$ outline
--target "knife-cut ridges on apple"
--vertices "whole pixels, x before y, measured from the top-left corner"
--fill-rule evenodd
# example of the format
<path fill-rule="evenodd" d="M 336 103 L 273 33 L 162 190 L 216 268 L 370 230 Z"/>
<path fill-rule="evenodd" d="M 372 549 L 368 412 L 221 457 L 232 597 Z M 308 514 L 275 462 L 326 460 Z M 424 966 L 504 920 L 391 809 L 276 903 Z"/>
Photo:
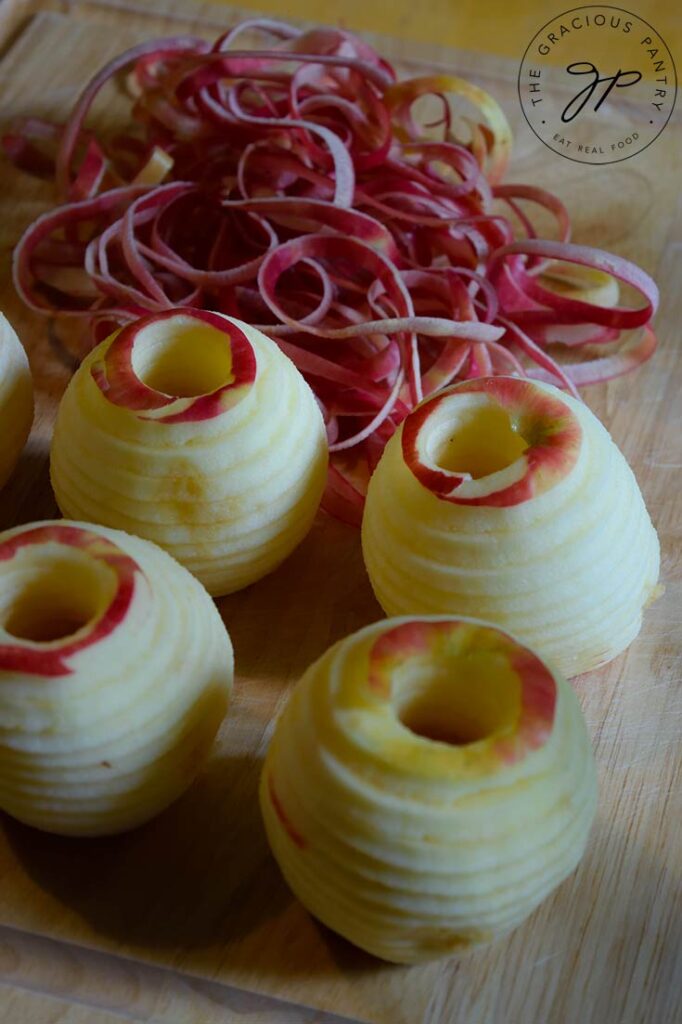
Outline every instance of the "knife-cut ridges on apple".
<path fill-rule="evenodd" d="M 547 384 L 516 378 L 473 379 L 427 398 L 404 422 L 388 444 L 369 485 L 362 529 L 364 559 L 377 599 L 388 614 L 463 614 L 491 620 L 535 647 L 569 677 L 607 662 L 628 646 L 640 631 L 643 608 L 656 596 L 659 567 L 659 543 L 633 473 L 603 425 L 586 405 Z"/>
<path fill-rule="evenodd" d="M 583 853 L 596 806 L 595 764 L 581 711 L 571 687 L 528 649 L 500 630 L 482 622 L 439 617 L 384 619 L 337 643 L 303 674 L 278 722 L 262 773 L 260 799 L 268 838 L 283 875 L 304 906 L 321 921 L 367 951 L 391 961 L 410 963 L 447 956 L 489 941 L 517 926 L 576 866 Z"/>
<path fill-rule="evenodd" d="M 119 331 L 93 350 L 74 376 L 61 402 L 52 446 L 51 475 L 59 506 L 65 515 L 126 530 L 158 543 L 194 573 L 214 596 L 234 591 L 265 575 L 290 554 L 311 527 L 325 484 L 328 453 L 323 419 L 311 390 L 291 361 L 258 330 L 220 314 L 187 309 L 152 315 Z"/>
<path fill-rule="evenodd" d="M 227 708 L 233 680 L 232 644 L 216 608 L 199 581 L 154 544 L 118 531 L 63 520 L 26 525 L 0 534 L 0 808 L 21 821 L 50 832 L 71 835 L 97 835 L 121 832 L 149 820 L 189 787 L 207 753 Z"/>
<path fill-rule="evenodd" d="M 30 432 L 34 412 L 32 379 L 26 354 L 15 332 L 3 314 L 0 312 L 0 489 L 4 486 L 13 471 Z"/>

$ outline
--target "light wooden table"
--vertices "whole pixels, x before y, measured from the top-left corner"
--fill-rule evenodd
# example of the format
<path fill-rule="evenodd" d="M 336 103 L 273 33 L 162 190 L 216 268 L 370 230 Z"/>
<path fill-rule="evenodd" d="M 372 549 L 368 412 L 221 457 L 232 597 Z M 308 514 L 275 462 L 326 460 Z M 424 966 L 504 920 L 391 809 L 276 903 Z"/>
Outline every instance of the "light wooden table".
<path fill-rule="evenodd" d="M 649 613 L 643 634 L 623 658 L 576 683 L 596 749 L 601 783 L 600 813 L 585 859 L 577 872 L 510 939 L 462 960 L 413 970 L 381 966 L 328 936 L 292 900 L 268 856 L 254 802 L 254 788 L 273 713 L 302 669 L 334 639 L 379 616 L 362 568 L 357 533 L 322 519 L 290 562 L 266 580 L 219 603 L 234 639 L 239 673 L 236 701 L 211 765 L 188 796 L 153 824 L 122 840 L 91 847 L 42 838 L 7 822 L 0 829 L 0 1021 L 111 1024 L 116 1019 L 179 1023 L 337 1024 L 342 1016 L 390 1024 L 680 1024 L 679 972 L 682 845 L 679 768 L 680 586 L 682 387 L 678 329 L 682 318 L 682 220 L 679 184 L 682 149 L 678 116 L 651 150 L 612 168 L 579 167 L 546 151 L 524 126 L 516 95 L 516 61 L 488 53 L 497 36 L 484 3 L 476 6 L 478 36 L 468 36 L 469 53 L 404 39 L 379 43 L 410 74 L 431 66 L 455 69 L 496 94 L 514 125 L 517 145 L 508 180 L 533 181 L 556 190 L 572 212 L 576 239 L 601 245 L 638 261 L 659 280 L 663 301 L 657 324 L 662 350 L 637 376 L 592 389 L 586 395 L 634 465 L 663 542 L 666 594 Z M 0 102 L 11 112 L 60 113 L 85 73 L 133 39 L 201 18 L 210 36 L 225 19 L 225 9 L 173 0 L 138 6 L 134 0 L 4 0 L 0 6 L 0 36 L 15 42 L 0 64 Z M 0 527 L 53 514 L 55 505 L 46 483 L 47 446 L 56 404 L 69 375 L 48 347 L 44 322 L 25 314 L 6 277 L 0 280 L 0 301 L 28 346 L 38 390 L 38 415 L 26 455 L 0 502 Z M 3 166 L 0 223 L 0 273 L 6 273 L 10 247 L 22 227 L 49 202 L 49 189 Z M 235 920 L 216 934 L 209 895 L 221 901 Z M 289 1006 L 273 997 L 323 1008 L 326 1013 Z M 431 9 L 415 7 L 409 17 L 429 19 Z M 32 6 L 52 11 L 25 23 Z"/>
<path fill-rule="evenodd" d="M 422 4 L 409 0 L 395 0 L 370 3 L 365 0 L 246 0 L 242 6 L 278 16 L 338 24 L 356 31 L 374 32 L 415 43 L 446 46 L 500 56 L 518 61 L 535 32 L 551 18 L 580 5 L 579 0 L 445 0 L 426 0 Z M 622 0 L 624 6 L 652 24 L 664 37 L 679 65 L 682 60 L 682 5 L 665 0 Z"/>

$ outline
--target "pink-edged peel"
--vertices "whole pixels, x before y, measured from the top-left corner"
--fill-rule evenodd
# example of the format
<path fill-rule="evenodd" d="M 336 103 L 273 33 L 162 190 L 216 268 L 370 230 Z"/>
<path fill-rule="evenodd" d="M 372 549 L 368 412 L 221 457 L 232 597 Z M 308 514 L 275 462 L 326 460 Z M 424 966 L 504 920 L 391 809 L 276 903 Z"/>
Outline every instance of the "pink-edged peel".
<path fill-rule="evenodd" d="M 14 559 L 21 550 L 28 547 L 37 548 L 44 545 L 58 545 L 71 549 L 76 548 L 86 553 L 89 557 L 102 563 L 115 573 L 117 582 L 113 596 L 107 608 L 93 621 L 87 624 L 75 635 L 67 636 L 63 639 L 40 644 L 29 641 L 0 643 L 0 672 L 19 672 L 49 678 L 70 675 L 73 670 L 69 663 L 70 659 L 84 649 L 93 646 L 108 636 L 122 623 L 133 601 L 136 583 L 136 575 L 140 570 L 135 561 L 109 540 L 92 531 L 69 525 L 50 524 L 21 532 L 0 543 L 0 563 Z"/>
<path fill-rule="evenodd" d="M 91 367 L 91 374 L 100 391 L 108 401 L 124 409 L 137 412 L 140 418 L 168 424 L 199 421 L 210 419 L 227 411 L 242 400 L 255 379 L 257 370 L 256 356 L 246 335 L 236 324 L 219 315 L 204 310 L 183 309 L 154 314 L 140 319 L 122 329 L 107 348 L 102 359 Z M 199 325 L 210 327 L 222 335 L 231 355 L 231 380 L 207 394 L 189 398 L 167 395 L 145 384 L 134 370 L 133 353 L 136 342 L 144 341 L 144 334 L 150 328 L 167 323 L 172 329 L 173 321 L 195 321 Z M 156 412 L 172 405 L 175 410 L 164 415 L 143 415 Z"/>
<path fill-rule="evenodd" d="M 418 619 L 401 623 L 380 634 L 370 650 L 367 686 L 371 693 L 387 701 L 393 701 L 393 677 L 396 670 L 409 671 L 410 662 L 444 664 L 455 654 L 457 658 L 484 654 L 497 656 L 508 664 L 518 680 L 519 708 L 513 727 L 504 729 L 500 735 L 487 738 L 480 748 L 482 758 L 496 758 L 510 765 L 547 743 L 553 727 L 556 703 L 556 682 L 551 672 L 537 655 L 500 630 L 483 624 L 450 619 L 439 621 Z"/>
<path fill-rule="evenodd" d="M 500 507 L 518 505 L 542 494 L 571 472 L 579 455 L 582 438 L 582 429 L 572 410 L 560 399 L 538 390 L 531 382 L 515 377 L 488 377 L 456 384 L 445 389 L 423 403 L 406 418 L 402 431 L 402 451 L 405 464 L 419 482 L 440 499 L 460 505 Z M 457 421 L 457 399 L 472 394 L 484 395 L 492 406 L 505 411 L 512 429 L 527 444 L 518 458 L 518 469 L 512 482 L 507 481 L 476 496 L 467 496 L 461 492 L 462 485 L 473 480 L 470 473 L 445 469 L 427 455 L 427 439 L 431 424 L 445 405 L 454 425 Z"/>

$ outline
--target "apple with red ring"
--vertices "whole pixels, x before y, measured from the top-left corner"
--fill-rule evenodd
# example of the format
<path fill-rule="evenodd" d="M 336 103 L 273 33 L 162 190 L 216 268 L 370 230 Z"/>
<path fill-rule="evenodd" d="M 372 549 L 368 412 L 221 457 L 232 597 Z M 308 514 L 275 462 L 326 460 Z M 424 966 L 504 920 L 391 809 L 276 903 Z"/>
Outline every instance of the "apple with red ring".
<path fill-rule="evenodd" d="M 147 541 L 113 530 L 81 523 L 60 521 L 31 524 L 0 533 L 0 809 L 27 824 L 56 834 L 92 836 L 122 832 L 150 820 L 189 787 L 206 756 L 228 707 L 233 679 L 232 643 L 212 600 L 198 581 L 164 551 Z"/>
<path fill-rule="evenodd" d="M 4 486 L 14 469 L 30 433 L 34 412 L 33 385 L 27 356 L 14 330 L 4 315 L 0 312 L 0 489 Z"/>
<path fill-rule="evenodd" d="M 269 573 L 292 552 L 311 527 L 325 485 L 328 456 L 324 422 L 313 393 L 292 362 L 260 330 L 221 314 L 191 309 L 174 309 L 145 317 L 113 334 L 88 356 L 71 381 L 59 408 L 51 455 L 51 476 L 58 503 L 65 516 L 96 522 L 138 534 L 162 546 L 194 573 L 215 597 L 239 589 Z"/>
<path fill-rule="evenodd" d="M 181 316 L 201 327 L 208 327 L 226 338 L 225 357 L 229 356 L 230 364 L 226 383 L 206 395 L 177 397 L 163 393 L 149 386 L 138 376 L 133 361 L 134 348 L 142 332 L 158 334 L 162 343 L 165 326 L 177 324 L 179 315 L 178 310 L 172 309 L 137 321 L 121 329 L 104 352 L 101 360 L 94 363 L 90 371 L 99 388 L 109 401 L 126 410 L 138 411 L 141 417 L 166 423 L 197 422 L 218 416 L 227 411 L 245 397 L 256 380 L 257 366 L 255 352 L 245 333 L 233 322 L 228 323 L 223 315 L 201 310 L 184 310 Z M 185 386 L 186 382 L 179 380 L 180 387 Z"/>
<path fill-rule="evenodd" d="M 52 545 L 77 549 L 91 559 L 111 570 L 112 591 L 108 603 L 86 629 L 79 627 L 74 635 L 71 630 L 63 632 L 68 623 L 74 624 L 80 617 L 75 613 L 55 615 L 55 609 L 43 608 L 46 596 L 44 583 L 39 609 L 24 598 L 17 609 L 17 599 L 7 591 L 3 604 L 7 616 L 14 622 L 32 619 L 35 627 L 38 616 L 52 630 L 62 630 L 61 642 L 56 645 L 40 643 L 35 645 L 12 641 L 0 643 L 0 671 L 51 677 L 71 674 L 70 658 L 81 650 L 102 640 L 121 624 L 130 609 L 135 589 L 136 562 L 105 536 L 66 523 L 55 522 L 20 529 L 0 541 L 0 575 L 3 562 L 9 562 L 26 549 L 33 555 L 36 548 L 44 550 Z M 69 603 L 75 608 L 81 600 L 81 595 L 75 593 Z M 3 632 L 12 636 L 14 628 L 6 621 Z M 63 586 L 55 579 L 54 584 L 60 592 Z M 42 567 L 36 562 L 34 566 L 39 572 Z M 68 559 L 64 564 L 65 569 L 69 568 Z"/>
<path fill-rule="evenodd" d="M 461 505 L 476 505 L 501 507 L 517 505 L 545 492 L 570 473 L 576 464 L 582 441 L 582 431 L 578 420 L 569 407 L 550 394 L 545 394 L 528 380 L 511 377 L 474 379 L 440 392 L 424 403 L 406 420 L 402 433 L 402 455 L 405 463 L 420 483 L 441 499 Z M 463 460 L 477 463 L 475 472 L 456 472 L 442 465 L 442 433 L 452 433 L 453 420 L 459 436 L 447 441 L 447 461 L 454 463 Z M 479 431 L 478 412 L 487 407 L 488 433 Z M 514 471 L 499 475 L 500 470 L 507 468 L 511 456 Z M 466 394 L 477 396 L 469 402 L 461 397 Z M 469 416 L 469 425 L 461 420 Z"/>
<path fill-rule="evenodd" d="M 460 614 L 489 620 L 529 643 L 569 677 L 607 662 L 627 647 L 640 631 L 644 606 L 658 594 L 659 542 L 632 471 L 606 430 L 586 405 L 548 384 L 515 377 L 481 378 L 453 385 L 424 400 L 406 419 L 388 443 L 369 484 L 362 526 L 363 556 L 375 594 L 387 614 Z"/>
<path fill-rule="evenodd" d="M 306 908 L 322 922 L 368 952 L 390 961 L 411 963 L 448 956 L 492 940 L 517 926 L 573 871 L 582 856 L 596 808 L 596 774 L 590 742 L 578 701 L 569 684 L 528 648 L 496 627 L 476 620 L 429 616 L 385 620 L 368 626 L 334 645 L 304 673 L 277 723 L 261 776 L 260 803 L 270 846 L 288 884 Z"/>

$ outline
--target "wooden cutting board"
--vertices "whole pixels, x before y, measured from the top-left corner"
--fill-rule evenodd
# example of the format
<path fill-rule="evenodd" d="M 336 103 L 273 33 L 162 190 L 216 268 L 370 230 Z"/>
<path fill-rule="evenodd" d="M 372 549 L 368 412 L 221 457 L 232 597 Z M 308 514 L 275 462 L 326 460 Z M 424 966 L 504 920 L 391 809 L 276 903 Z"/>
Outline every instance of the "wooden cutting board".
<path fill-rule="evenodd" d="M 662 540 L 665 595 L 648 613 L 643 633 L 624 657 L 576 682 L 596 749 L 601 781 L 600 813 L 580 870 L 508 940 L 459 960 L 413 969 L 386 966 L 364 955 L 316 924 L 290 895 L 267 851 L 256 800 L 258 774 L 275 715 L 301 671 L 334 640 L 381 616 L 363 570 L 357 532 L 321 516 L 302 548 L 273 576 L 219 603 L 237 650 L 238 681 L 234 706 L 209 765 L 188 794 L 158 820 L 130 835 L 108 840 L 72 841 L 45 836 L 5 819 L 0 825 L 0 985 L 0 1021 L 156 1019 L 174 1022 L 253 1021 L 327 1022 L 338 1019 L 245 994 L 251 992 L 377 1024 L 672 1024 L 679 1021 L 681 924 L 682 844 L 680 793 L 680 572 L 682 385 L 679 333 L 682 316 L 682 211 L 678 197 L 682 133 L 675 119 L 654 146 L 633 159 L 606 168 L 576 165 L 546 150 L 527 129 L 518 107 L 515 64 L 484 56 L 381 40 L 378 45 L 409 74 L 445 66 L 471 77 L 497 96 L 516 130 L 516 149 L 508 179 L 550 186 L 566 202 L 574 217 L 574 237 L 633 258 L 656 277 L 663 295 L 657 326 L 662 347 L 653 362 L 633 377 L 590 389 L 585 398 L 607 424 L 634 466 Z M 0 8 L 4 55 L 0 63 L 0 122 L 22 112 L 62 117 L 80 84 L 108 58 L 138 40 L 160 32 L 194 29 L 213 35 L 232 16 L 227 9 L 165 0 L 166 6 L 105 2 L 5 2 Z M 56 405 L 70 373 L 49 335 L 46 322 L 24 311 L 8 279 L 10 249 L 25 225 L 51 202 L 51 189 L 2 163 L 0 167 L 0 303 L 29 350 L 38 399 L 34 432 L 15 476 L 0 498 L 0 527 L 57 514 L 47 475 L 48 444 Z M 52 997 L 91 1007 L 82 1014 Z"/>

